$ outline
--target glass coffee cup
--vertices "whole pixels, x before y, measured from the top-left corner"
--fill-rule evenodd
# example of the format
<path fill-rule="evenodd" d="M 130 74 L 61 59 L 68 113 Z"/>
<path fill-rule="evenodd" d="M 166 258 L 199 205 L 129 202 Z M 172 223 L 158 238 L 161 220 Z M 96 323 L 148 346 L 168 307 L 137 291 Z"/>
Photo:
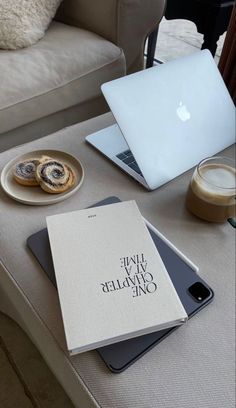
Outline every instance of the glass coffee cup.
<path fill-rule="evenodd" d="M 236 205 L 236 173 L 234 160 L 224 157 L 217 157 L 207 158 L 201 161 L 196 168 L 192 176 L 189 186 L 186 198 L 186 206 L 189 211 L 200 218 L 210 222 L 224 222 L 230 218 L 235 217 Z"/>

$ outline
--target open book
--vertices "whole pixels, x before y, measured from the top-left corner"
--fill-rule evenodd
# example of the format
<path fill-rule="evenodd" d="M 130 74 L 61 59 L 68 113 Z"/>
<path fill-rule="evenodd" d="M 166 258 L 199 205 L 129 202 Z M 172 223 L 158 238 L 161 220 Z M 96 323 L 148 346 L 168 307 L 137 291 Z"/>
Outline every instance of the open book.
<path fill-rule="evenodd" d="M 71 354 L 79 353 L 148 333 L 181 324 L 187 320 L 187 315 L 177 294 L 135 202 L 129 201 L 47 217 L 47 224 L 61 307 L 68 349 Z"/>

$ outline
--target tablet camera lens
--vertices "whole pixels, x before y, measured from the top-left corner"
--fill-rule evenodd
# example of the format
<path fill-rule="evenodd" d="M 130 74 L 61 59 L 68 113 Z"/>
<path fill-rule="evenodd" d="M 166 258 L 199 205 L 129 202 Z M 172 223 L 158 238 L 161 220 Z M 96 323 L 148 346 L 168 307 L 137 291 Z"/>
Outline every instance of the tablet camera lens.
<path fill-rule="evenodd" d="M 208 298 L 210 296 L 210 292 L 208 288 L 200 282 L 197 282 L 188 288 L 188 290 L 191 295 L 197 302 L 201 302 Z"/>

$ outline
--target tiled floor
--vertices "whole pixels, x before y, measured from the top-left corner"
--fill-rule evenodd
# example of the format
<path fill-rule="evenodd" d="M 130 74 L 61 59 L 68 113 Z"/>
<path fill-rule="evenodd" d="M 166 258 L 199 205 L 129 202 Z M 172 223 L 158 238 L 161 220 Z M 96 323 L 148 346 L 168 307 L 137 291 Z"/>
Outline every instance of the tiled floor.
<path fill-rule="evenodd" d="M 3 408 L 72 408 L 72 404 L 38 352 L 24 332 L 12 321 L 4 315 L 0 313 L 0 407 Z M 169 21 L 163 20 L 160 27 L 157 44 L 156 53 L 156 58 L 165 62 L 176 57 L 194 52 L 201 47 L 202 39 L 202 35 L 198 34 L 193 23 L 183 20 L 175 20 Z M 224 38 L 223 35 L 218 44 L 217 53 L 215 59 L 218 62 Z"/>

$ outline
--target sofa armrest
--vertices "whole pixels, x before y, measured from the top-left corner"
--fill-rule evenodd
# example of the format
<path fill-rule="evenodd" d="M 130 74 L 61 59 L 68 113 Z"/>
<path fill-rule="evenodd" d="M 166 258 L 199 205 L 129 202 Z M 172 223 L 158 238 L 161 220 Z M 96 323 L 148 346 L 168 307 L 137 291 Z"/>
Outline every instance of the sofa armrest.
<path fill-rule="evenodd" d="M 56 16 L 57 20 L 65 23 L 87 29 L 94 32 L 112 42 L 123 49 L 126 58 L 127 72 L 130 73 L 139 70 L 143 68 L 143 56 L 145 41 L 147 37 L 158 25 L 163 15 L 165 4 L 165 0 L 64 0 L 61 5 Z"/>

